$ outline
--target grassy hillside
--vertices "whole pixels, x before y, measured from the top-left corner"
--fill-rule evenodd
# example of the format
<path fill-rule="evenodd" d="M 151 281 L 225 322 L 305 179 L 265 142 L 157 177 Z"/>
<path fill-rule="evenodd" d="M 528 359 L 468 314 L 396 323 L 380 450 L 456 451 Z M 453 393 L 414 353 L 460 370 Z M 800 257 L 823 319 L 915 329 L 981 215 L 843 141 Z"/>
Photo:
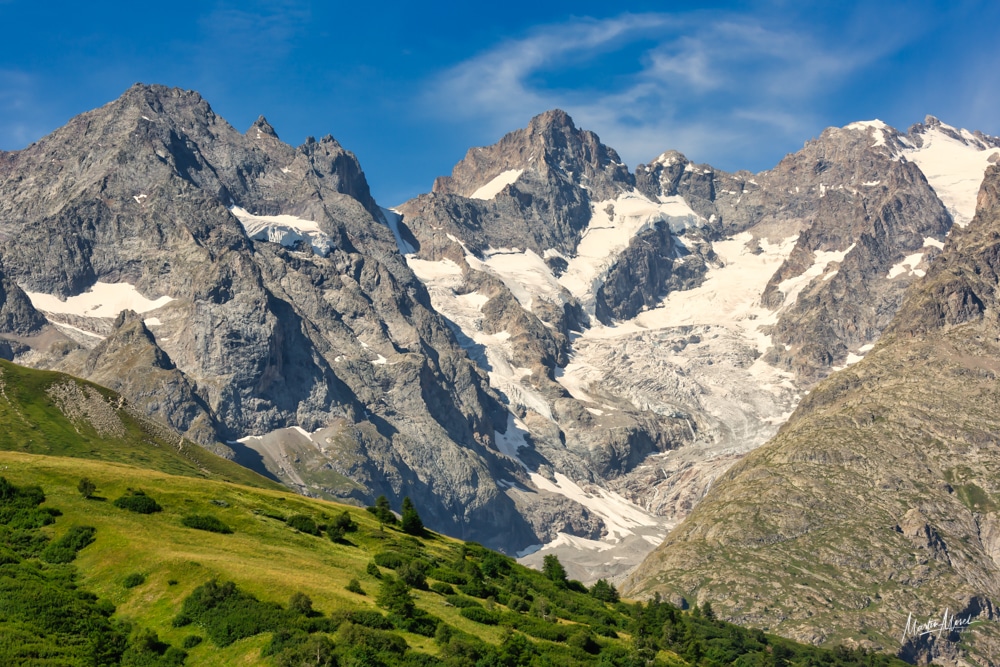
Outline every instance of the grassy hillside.
<path fill-rule="evenodd" d="M 283 487 L 235 463 L 215 455 L 178 435 L 167 428 L 137 413 L 115 392 L 86 381 L 60 373 L 30 369 L 0 359 L 0 450 L 118 462 L 185 476 L 229 481 L 258 487 L 278 489 Z"/>
<path fill-rule="evenodd" d="M 47 498 L 41 507 L 60 510 L 56 523 L 38 529 L 56 542 L 80 526 L 94 527 L 94 542 L 81 548 L 74 562 L 80 587 L 115 605 L 114 622 L 129 622 L 133 645 L 140 629 L 154 632 L 161 645 L 187 650 L 185 665 L 318 664 L 307 653 L 323 664 L 521 665 L 536 664 L 680 665 L 687 664 L 890 664 L 891 659 L 803 646 L 712 620 L 710 610 L 683 613 L 668 604 L 637 605 L 601 600 L 559 574 L 531 571 L 498 554 L 433 534 L 417 538 L 383 525 L 366 511 L 277 491 L 162 473 L 113 463 L 0 451 L 0 475 L 19 487 L 39 485 Z M 329 527 L 346 510 L 358 527 L 339 542 L 290 527 L 291 516 L 304 516 Z M 114 501 L 140 488 L 162 511 L 141 515 L 119 507 Z M 234 531 L 228 535 L 185 527 L 184 519 L 192 515 L 212 515 Z M 96 486 L 93 498 L 84 498 L 77 487 L 84 476 Z M 313 615 L 300 614 L 304 594 L 311 602 Z M 0 601 L 0 636 L 7 617 Z M 0 525 L 0 537 L 10 540 L 13 533 Z M 0 587 L 10 566 L 0 564 Z M 364 594 L 346 590 L 354 579 Z M 40 563 L 39 570 L 70 567 Z M 226 581 L 236 585 L 225 598 Z M 414 587 L 393 585 L 406 578 Z M 406 593 L 416 604 L 407 611 Z M 204 640 L 192 646 L 192 635 Z"/>

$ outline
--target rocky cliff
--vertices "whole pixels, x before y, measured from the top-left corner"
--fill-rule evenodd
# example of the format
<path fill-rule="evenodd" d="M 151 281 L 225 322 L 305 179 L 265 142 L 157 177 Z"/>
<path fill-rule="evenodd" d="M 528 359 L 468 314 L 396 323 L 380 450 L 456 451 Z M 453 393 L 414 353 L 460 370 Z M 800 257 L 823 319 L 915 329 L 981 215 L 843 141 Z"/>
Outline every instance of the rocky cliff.
<path fill-rule="evenodd" d="M 263 117 L 242 135 L 220 118 L 196 92 L 137 84 L 115 102 L 83 115 L 23 151 L 4 154 L 0 170 L 0 228 L 4 281 L 4 336 L 19 362 L 70 371 L 115 387 L 137 405 L 207 446 L 224 441 L 239 460 L 264 465 L 301 492 L 369 501 L 382 492 L 395 499 L 412 495 L 431 527 L 501 546 L 537 539 L 494 480 L 521 474 L 494 451 L 493 433 L 507 418 L 484 374 L 468 358 L 397 251 L 394 236 L 370 193 L 357 159 L 329 136 L 294 148 L 282 143 Z M 306 449 L 295 449 L 300 432 L 306 433 Z"/>
<path fill-rule="evenodd" d="M 625 589 L 632 595 L 663 594 L 711 603 L 719 615 L 816 643 L 844 640 L 897 653 L 911 660 L 997 664 L 1000 646 L 993 621 L 1000 593 L 995 528 L 1000 492 L 996 482 L 1000 470 L 997 378 L 1000 371 L 1000 327 L 997 316 L 1000 298 L 1000 168 L 993 167 L 982 184 L 977 215 L 968 227 L 955 229 L 941 253 L 907 295 L 886 333 L 865 359 L 822 382 L 806 397 L 776 437 L 725 473 L 708 496 L 630 578 Z M 939 620 L 947 608 L 952 616 L 976 622 L 969 630 L 919 636 L 905 632 L 908 617 Z"/>

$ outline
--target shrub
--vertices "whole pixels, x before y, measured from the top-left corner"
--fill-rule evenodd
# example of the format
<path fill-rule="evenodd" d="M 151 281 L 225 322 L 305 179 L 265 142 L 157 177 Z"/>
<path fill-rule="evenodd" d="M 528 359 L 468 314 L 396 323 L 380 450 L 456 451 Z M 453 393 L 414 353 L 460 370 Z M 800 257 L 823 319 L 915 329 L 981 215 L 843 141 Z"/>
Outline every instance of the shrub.
<path fill-rule="evenodd" d="M 484 599 L 491 596 L 496 596 L 499 592 L 497 588 L 478 580 L 473 580 L 468 583 L 458 587 L 461 591 L 467 595 Z"/>
<path fill-rule="evenodd" d="M 335 518 L 331 525 L 338 528 L 342 529 L 344 533 L 354 532 L 358 530 L 358 524 L 353 519 L 350 513 L 345 510 Z"/>
<path fill-rule="evenodd" d="M 376 599 L 376 603 L 390 612 L 403 618 L 410 618 L 416 613 L 415 601 L 409 591 L 410 587 L 402 580 L 390 575 L 383 578 L 380 586 L 379 593 Z"/>
<path fill-rule="evenodd" d="M 518 612 L 527 612 L 530 608 L 530 603 L 522 597 L 516 595 L 512 595 L 508 598 L 507 607 L 513 611 Z"/>
<path fill-rule="evenodd" d="M 312 665 L 318 667 L 334 667 L 337 663 L 335 655 L 335 645 L 329 638 L 323 635 L 308 635 L 298 641 L 288 646 L 275 656 L 275 664 L 279 667 L 298 667 L 302 665 Z"/>
<path fill-rule="evenodd" d="M 406 651 L 408 647 L 405 639 L 394 633 L 382 630 L 374 629 L 351 623 L 344 623 L 338 631 L 335 638 L 338 645 L 346 645 L 355 648 L 368 649 L 376 653 L 389 653 L 401 657 Z"/>
<path fill-rule="evenodd" d="M 455 595 L 455 590 L 450 584 L 438 581 L 430 584 L 430 590 L 445 596 L 451 595 Z"/>
<path fill-rule="evenodd" d="M 370 610 L 359 610 L 348 613 L 348 620 L 353 623 L 369 628 L 381 630 L 392 630 L 394 627 L 391 621 L 378 611 Z"/>
<path fill-rule="evenodd" d="M 126 576 L 123 580 L 123 586 L 128 589 L 137 587 L 146 582 L 146 575 L 139 573 L 133 573 Z"/>
<path fill-rule="evenodd" d="M 176 628 L 196 622 L 202 627 L 207 635 L 217 646 L 225 647 L 238 640 L 277 629 L 284 615 L 280 606 L 261 602 L 251 595 L 238 589 L 233 582 L 218 583 L 213 580 L 197 588 L 184 601 L 181 612 L 172 622 Z"/>
<path fill-rule="evenodd" d="M 500 615 L 496 612 L 492 612 L 477 606 L 473 607 L 465 607 L 460 610 L 460 614 L 464 617 L 476 622 L 487 625 L 497 625 L 500 620 Z"/>
<path fill-rule="evenodd" d="M 405 581 L 411 587 L 423 590 L 427 589 L 426 575 L 427 565 L 424 561 L 417 559 L 404 564 L 397 569 L 398 576 Z"/>
<path fill-rule="evenodd" d="M 162 507 L 142 490 L 130 490 L 124 495 L 113 502 L 114 506 L 133 512 L 141 514 L 150 514 L 162 511 Z"/>
<path fill-rule="evenodd" d="M 377 579 L 381 579 L 382 575 L 381 571 L 376 563 L 370 560 L 366 568 L 366 573 L 371 576 Z"/>
<path fill-rule="evenodd" d="M 468 577 L 451 569 L 445 568 L 433 568 L 427 572 L 427 577 L 455 585 L 463 585 L 468 583 Z"/>
<path fill-rule="evenodd" d="M 458 595 L 446 595 L 446 601 L 454 607 L 463 608 L 482 607 L 482 605 L 477 601 L 470 598 Z"/>
<path fill-rule="evenodd" d="M 313 604 L 311 598 L 307 595 L 301 592 L 296 592 L 291 595 L 288 608 L 291 612 L 308 617 L 314 615 Z"/>
<path fill-rule="evenodd" d="M 494 551 L 488 551 L 482 556 L 481 566 L 481 570 L 484 576 L 492 578 L 499 577 L 510 572 L 511 568 L 511 560 Z"/>
<path fill-rule="evenodd" d="M 182 525 L 189 528 L 224 534 L 230 534 L 234 531 L 230 527 L 217 518 L 211 515 L 205 515 L 191 514 L 183 517 L 181 521 Z"/>
<path fill-rule="evenodd" d="M 399 568 L 409 560 L 401 554 L 397 552 L 392 552 L 386 551 L 382 552 L 376 553 L 373 558 L 375 564 L 379 566 L 394 570 Z"/>
<path fill-rule="evenodd" d="M 202 643 L 203 639 L 200 635 L 187 635 L 182 641 L 182 648 L 186 649 L 190 649 Z"/>
<path fill-rule="evenodd" d="M 87 476 L 80 479 L 77 489 L 84 499 L 90 499 L 96 491 L 96 486 Z"/>
<path fill-rule="evenodd" d="M 298 514 L 290 517 L 286 520 L 287 525 L 300 532 L 316 536 L 320 536 L 320 531 L 315 521 L 307 515 Z"/>
<path fill-rule="evenodd" d="M 359 581 L 355 578 L 351 579 L 345 587 L 345 589 L 351 592 L 361 595 L 365 595 L 365 592 L 361 586 Z"/>
<path fill-rule="evenodd" d="M 96 528 L 88 526 L 73 526 L 58 541 L 50 543 L 41 553 L 40 557 L 43 561 L 51 563 L 69 563 L 75 559 L 77 552 L 95 541 Z"/>
<path fill-rule="evenodd" d="M 602 578 L 595 582 L 588 593 L 593 597 L 604 602 L 615 603 L 619 601 L 619 595 L 615 587 Z"/>

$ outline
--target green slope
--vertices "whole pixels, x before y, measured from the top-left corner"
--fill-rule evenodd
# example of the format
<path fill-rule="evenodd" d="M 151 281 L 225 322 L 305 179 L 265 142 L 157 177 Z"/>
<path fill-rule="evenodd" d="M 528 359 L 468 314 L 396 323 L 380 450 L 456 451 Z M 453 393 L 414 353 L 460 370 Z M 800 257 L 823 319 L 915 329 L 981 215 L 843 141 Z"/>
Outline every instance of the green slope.
<path fill-rule="evenodd" d="M 78 525 L 96 528 L 94 543 L 81 548 L 74 562 L 79 586 L 116 607 L 112 621 L 131 623 L 133 645 L 138 627 L 155 633 L 161 643 L 179 649 L 192 634 L 205 639 L 188 650 L 186 665 L 304 664 L 303 651 L 329 652 L 340 664 L 557 665 L 665 665 L 704 664 L 891 665 L 890 658 L 827 651 L 752 632 L 663 604 L 638 605 L 600 601 L 578 584 L 524 568 L 497 553 L 432 534 L 417 538 L 385 526 L 364 510 L 282 492 L 160 472 L 100 461 L 0 452 L 0 475 L 19 487 L 38 485 L 45 491 L 45 505 L 61 511 L 55 522 L 38 530 L 57 541 Z M 425 636 L 398 606 L 383 599 L 382 582 L 418 568 L 425 563 L 428 588 L 414 587 L 415 615 L 437 625 Z M 319 525 L 328 524 L 346 510 L 359 526 L 341 542 L 295 530 L 286 520 L 295 515 L 307 516 Z M 162 508 L 160 512 L 136 515 L 111 501 L 139 488 Z M 184 527 L 182 519 L 193 514 L 215 516 L 234 531 L 229 535 Z M 194 603 L 213 590 L 218 600 L 225 581 L 235 583 L 234 594 L 207 610 Z M 296 593 L 307 595 L 317 613 L 310 619 L 288 609 Z M 82 476 L 96 484 L 95 498 L 84 499 L 76 487 Z M 12 629 L 0 600 L 0 638 Z M 4 587 L 10 565 L 0 565 L 0 588 Z M 177 627 L 183 609 L 195 622 Z M 0 500 L 0 539 L 12 537 L 4 528 Z M 352 579 L 359 583 L 364 595 L 346 589 Z M 39 572 L 70 566 L 37 564 Z M 252 624 L 264 624 L 260 630 L 239 631 Z"/>
<path fill-rule="evenodd" d="M 0 450 L 117 462 L 179 475 L 229 481 L 258 487 L 278 489 L 283 487 L 235 463 L 215 455 L 133 410 L 117 393 L 89 382 L 60 373 L 26 368 L 0 359 L 0 442 Z"/>

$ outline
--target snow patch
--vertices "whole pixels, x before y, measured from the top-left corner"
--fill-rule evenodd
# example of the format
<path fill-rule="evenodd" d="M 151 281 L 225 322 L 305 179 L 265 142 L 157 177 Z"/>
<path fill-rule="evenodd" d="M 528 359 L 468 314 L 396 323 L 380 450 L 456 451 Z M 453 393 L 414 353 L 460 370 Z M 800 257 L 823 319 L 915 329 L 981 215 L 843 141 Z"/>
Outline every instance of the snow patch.
<path fill-rule="evenodd" d="M 580 300 L 586 311 L 593 316 L 596 306 L 596 294 L 620 253 L 627 248 L 633 237 L 661 222 L 667 223 L 673 233 L 704 223 L 703 219 L 695 213 L 681 196 L 661 197 L 659 204 L 636 192 L 621 194 L 618 198 L 593 204 L 592 216 L 573 257 L 558 282 Z"/>
<path fill-rule="evenodd" d="M 326 257 L 334 247 L 332 239 L 321 230 L 318 222 L 304 219 L 290 215 L 261 216 L 253 214 L 240 207 L 233 205 L 229 210 L 240 221 L 249 237 L 254 240 L 276 243 L 294 250 L 304 243 L 308 243 L 316 254 Z"/>
<path fill-rule="evenodd" d="M 402 238 L 399 228 L 399 223 L 402 219 L 402 215 L 392 209 L 380 208 L 386 223 L 392 232 L 396 242 L 397 248 L 402 255 L 414 254 L 416 251 L 414 247 Z"/>
<path fill-rule="evenodd" d="M 891 267 L 887 275 L 890 280 L 901 275 L 915 275 L 918 277 L 922 277 L 927 273 L 923 270 L 914 268 L 922 261 L 924 254 L 924 250 L 904 257 L 900 262 Z"/>
<path fill-rule="evenodd" d="M 602 518 L 609 532 L 609 536 L 619 540 L 627 536 L 635 534 L 635 529 L 644 526 L 656 526 L 661 524 L 662 520 L 655 517 L 615 492 L 595 487 L 590 491 L 586 491 L 564 474 L 556 472 L 552 481 L 537 473 L 530 473 L 530 479 L 538 489 L 563 495 L 575 501 Z"/>
<path fill-rule="evenodd" d="M 943 129 L 955 130 L 943 124 L 931 128 L 922 135 L 922 147 L 904 150 L 902 155 L 918 165 L 958 226 L 963 227 L 970 222 L 975 213 L 978 192 L 991 156 L 1000 154 L 1000 149 L 983 143 L 969 133 L 963 132 L 966 142 L 944 133 Z"/>
<path fill-rule="evenodd" d="M 98 281 L 84 293 L 61 300 L 56 296 L 24 290 L 36 309 L 55 314 L 67 314 L 85 317 L 114 318 L 123 310 L 131 310 L 141 314 L 155 310 L 174 300 L 173 296 L 162 296 L 152 301 L 141 294 L 130 283 L 106 283 Z"/>
<path fill-rule="evenodd" d="M 468 197 L 472 199 L 489 200 L 494 199 L 506 186 L 515 182 L 523 172 L 523 169 L 506 170 L 499 174 L 486 184 L 479 188 Z"/>

